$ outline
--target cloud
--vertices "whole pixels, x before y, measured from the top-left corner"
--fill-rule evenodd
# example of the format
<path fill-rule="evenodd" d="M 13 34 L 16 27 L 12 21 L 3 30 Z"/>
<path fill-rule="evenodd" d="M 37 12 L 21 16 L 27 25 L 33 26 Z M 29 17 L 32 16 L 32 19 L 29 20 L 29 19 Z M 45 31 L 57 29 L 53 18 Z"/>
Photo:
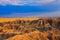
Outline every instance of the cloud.
<path fill-rule="evenodd" d="M 24 5 L 40 5 L 45 4 L 56 1 L 54 0 L 0 0 L 0 5 L 21 5 L 19 6 Z"/>
<path fill-rule="evenodd" d="M 57 12 L 52 12 L 40 13 L 36 15 L 26 16 L 29 17 L 60 17 L 60 11 L 55 11 Z"/>
<path fill-rule="evenodd" d="M 40 13 L 42 12 L 36 12 L 34 13 L 35 12 L 27 13 L 14 13 L 7 15 L 3 16 L 6 17 L 60 17 L 60 11 L 55 11 L 57 12 L 46 12 Z"/>
<path fill-rule="evenodd" d="M 57 0 L 53 3 L 56 4 L 60 4 L 60 0 Z"/>

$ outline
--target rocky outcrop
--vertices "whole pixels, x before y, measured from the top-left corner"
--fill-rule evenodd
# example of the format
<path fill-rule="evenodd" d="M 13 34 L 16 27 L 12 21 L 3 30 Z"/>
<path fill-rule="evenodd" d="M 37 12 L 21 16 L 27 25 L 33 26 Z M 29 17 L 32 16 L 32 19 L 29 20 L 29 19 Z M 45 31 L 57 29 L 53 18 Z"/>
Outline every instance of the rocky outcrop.
<path fill-rule="evenodd" d="M 23 20 L 17 19 L 12 21 L 4 22 L 0 22 L 0 39 L 3 40 L 60 40 L 60 19 L 58 18 L 38 18 L 40 19 L 32 20 Z"/>

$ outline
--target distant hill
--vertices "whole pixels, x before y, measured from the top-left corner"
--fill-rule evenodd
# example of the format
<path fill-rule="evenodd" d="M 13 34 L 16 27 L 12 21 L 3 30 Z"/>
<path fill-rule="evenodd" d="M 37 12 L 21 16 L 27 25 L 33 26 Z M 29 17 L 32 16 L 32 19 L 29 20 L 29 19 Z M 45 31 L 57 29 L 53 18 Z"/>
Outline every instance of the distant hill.
<path fill-rule="evenodd" d="M 5 22 L 17 20 L 37 20 L 39 18 L 0 18 L 0 22 Z"/>

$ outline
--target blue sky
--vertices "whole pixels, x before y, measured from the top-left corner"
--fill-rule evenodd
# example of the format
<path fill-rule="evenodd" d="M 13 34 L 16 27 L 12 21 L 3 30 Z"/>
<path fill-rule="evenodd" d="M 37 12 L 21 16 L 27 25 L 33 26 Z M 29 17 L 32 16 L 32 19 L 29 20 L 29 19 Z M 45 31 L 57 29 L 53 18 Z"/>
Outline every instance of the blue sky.
<path fill-rule="evenodd" d="M 60 17 L 60 0 L 0 0 L 0 17 L 53 17 L 51 16 L 56 17 Z"/>

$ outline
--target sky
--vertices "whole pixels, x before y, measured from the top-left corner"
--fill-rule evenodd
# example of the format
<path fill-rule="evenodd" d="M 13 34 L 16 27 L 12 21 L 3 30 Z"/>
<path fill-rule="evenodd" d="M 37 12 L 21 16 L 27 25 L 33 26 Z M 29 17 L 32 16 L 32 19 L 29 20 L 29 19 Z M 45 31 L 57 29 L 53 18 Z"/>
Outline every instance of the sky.
<path fill-rule="evenodd" d="M 60 17 L 60 0 L 0 0 L 0 17 Z"/>

